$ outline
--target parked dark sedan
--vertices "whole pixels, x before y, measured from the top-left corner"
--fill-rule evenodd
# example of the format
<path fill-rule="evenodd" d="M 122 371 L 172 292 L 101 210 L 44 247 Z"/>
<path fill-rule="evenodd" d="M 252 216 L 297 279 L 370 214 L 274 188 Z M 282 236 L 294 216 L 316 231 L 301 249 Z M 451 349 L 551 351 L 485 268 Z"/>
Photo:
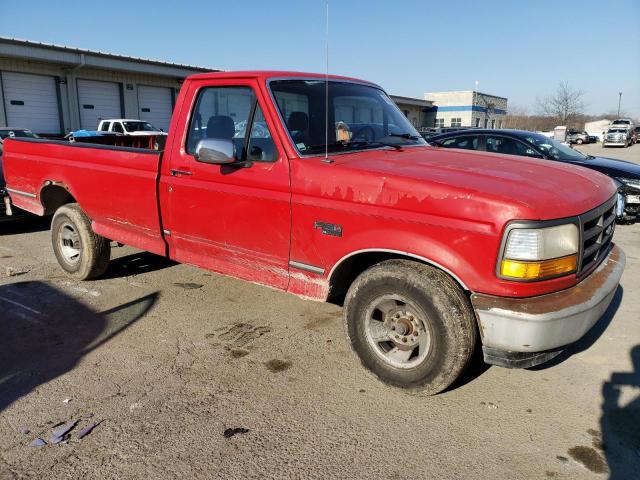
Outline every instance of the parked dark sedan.
<path fill-rule="evenodd" d="M 640 211 L 640 165 L 620 160 L 586 155 L 543 135 L 527 131 L 478 129 L 447 133 L 431 137 L 427 141 L 433 145 L 442 147 L 484 151 L 501 154 L 516 155 L 565 162 L 596 170 L 613 178 L 617 183 L 624 202 L 619 205 L 618 218 L 624 221 L 635 221 Z"/>

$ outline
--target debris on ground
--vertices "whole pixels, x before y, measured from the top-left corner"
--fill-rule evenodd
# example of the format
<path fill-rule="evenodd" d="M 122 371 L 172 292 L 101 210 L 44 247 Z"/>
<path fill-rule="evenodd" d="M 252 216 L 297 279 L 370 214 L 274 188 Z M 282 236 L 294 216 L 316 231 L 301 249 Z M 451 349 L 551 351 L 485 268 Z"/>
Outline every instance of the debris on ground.
<path fill-rule="evenodd" d="M 87 427 L 86 427 L 79 432 L 77 436 L 78 440 L 83 438 L 92 432 L 97 426 L 101 424 L 103 420 L 96 422 Z"/>
<path fill-rule="evenodd" d="M 192 289 L 199 289 L 203 287 L 203 285 L 202 284 L 192 283 L 174 283 L 174 286 L 189 290 Z"/>
<path fill-rule="evenodd" d="M 71 398 L 67 398 L 63 400 L 63 403 L 67 404 L 71 402 L 72 399 Z"/>
<path fill-rule="evenodd" d="M 24 275 L 30 272 L 30 268 L 17 269 L 13 267 L 9 266 L 5 266 L 5 273 L 7 277 L 12 277 Z"/>
<path fill-rule="evenodd" d="M 224 438 L 229 438 L 237 434 L 245 434 L 249 432 L 249 429 L 241 427 L 238 427 L 234 428 L 227 428 L 223 433 Z"/>
<path fill-rule="evenodd" d="M 47 442 L 41 438 L 35 438 L 28 446 L 41 446 L 53 444 L 67 443 L 71 438 L 70 432 L 84 420 L 91 419 L 94 415 L 93 413 L 87 413 L 76 419 L 65 422 L 61 422 L 53 425 L 54 430 L 52 432 Z M 79 440 L 82 439 L 88 435 L 99 425 L 104 422 L 105 419 L 92 423 L 79 431 L 76 438 Z M 28 434 L 29 430 L 24 429 L 22 433 Z M 50 424 L 54 422 L 46 422 Z M 242 434 L 246 432 L 238 432 Z"/>
<path fill-rule="evenodd" d="M 77 418 L 76 420 L 72 420 L 55 429 L 52 434 L 52 437 L 62 437 L 68 433 L 70 431 L 80 422 Z"/>

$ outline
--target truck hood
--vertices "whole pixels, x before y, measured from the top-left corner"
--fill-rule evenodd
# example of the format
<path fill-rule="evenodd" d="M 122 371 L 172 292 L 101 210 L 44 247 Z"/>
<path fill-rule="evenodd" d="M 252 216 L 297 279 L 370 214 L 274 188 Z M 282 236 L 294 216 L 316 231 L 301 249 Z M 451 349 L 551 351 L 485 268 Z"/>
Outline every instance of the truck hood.
<path fill-rule="evenodd" d="M 428 203 L 430 213 L 436 208 L 439 214 L 487 220 L 492 223 L 501 219 L 547 220 L 579 215 L 603 203 L 615 194 L 616 188 L 611 179 L 597 172 L 573 165 L 524 157 L 432 147 L 408 147 L 402 150 L 380 150 L 333 156 L 336 166 L 356 171 L 353 185 L 358 185 L 374 194 L 377 188 L 382 192 L 374 202 L 413 210 L 420 208 L 417 204 Z"/>

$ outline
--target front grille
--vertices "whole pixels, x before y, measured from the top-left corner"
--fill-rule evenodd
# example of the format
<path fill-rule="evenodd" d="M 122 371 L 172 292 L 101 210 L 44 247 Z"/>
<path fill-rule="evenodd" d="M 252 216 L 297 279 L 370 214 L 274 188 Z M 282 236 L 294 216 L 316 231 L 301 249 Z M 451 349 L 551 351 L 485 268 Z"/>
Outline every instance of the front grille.
<path fill-rule="evenodd" d="M 615 222 L 616 214 L 615 210 L 616 204 L 616 195 L 600 206 L 584 214 L 579 216 L 582 243 L 580 254 L 580 263 L 578 275 L 586 275 L 592 271 L 602 260 L 608 252 L 615 228 Z"/>

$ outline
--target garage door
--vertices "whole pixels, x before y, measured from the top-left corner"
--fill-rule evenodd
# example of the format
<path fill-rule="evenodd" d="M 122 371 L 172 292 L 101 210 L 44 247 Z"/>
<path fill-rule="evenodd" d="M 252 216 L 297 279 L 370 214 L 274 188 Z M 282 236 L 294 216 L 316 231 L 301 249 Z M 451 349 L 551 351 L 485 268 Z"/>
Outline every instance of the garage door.
<path fill-rule="evenodd" d="M 2 83 L 8 127 L 27 128 L 37 133 L 46 134 L 57 134 L 61 133 L 59 104 L 55 78 L 50 76 L 6 72 L 2 72 Z"/>
<path fill-rule="evenodd" d="M 78 79 L 77 82 L 81 128 L 88 130 L 96 130 L 100 120 L 105 119 L 122 117 L 121 104 L 121 92 L 119 83 Z"/>
<path fill-rule="evenodd" d="M 148 122 L 158 128 L 168 131 L 168 129 L 172 113 L 172 96 L 170 88 L 139 85 L 138 90 L 139 118 Z"/>

